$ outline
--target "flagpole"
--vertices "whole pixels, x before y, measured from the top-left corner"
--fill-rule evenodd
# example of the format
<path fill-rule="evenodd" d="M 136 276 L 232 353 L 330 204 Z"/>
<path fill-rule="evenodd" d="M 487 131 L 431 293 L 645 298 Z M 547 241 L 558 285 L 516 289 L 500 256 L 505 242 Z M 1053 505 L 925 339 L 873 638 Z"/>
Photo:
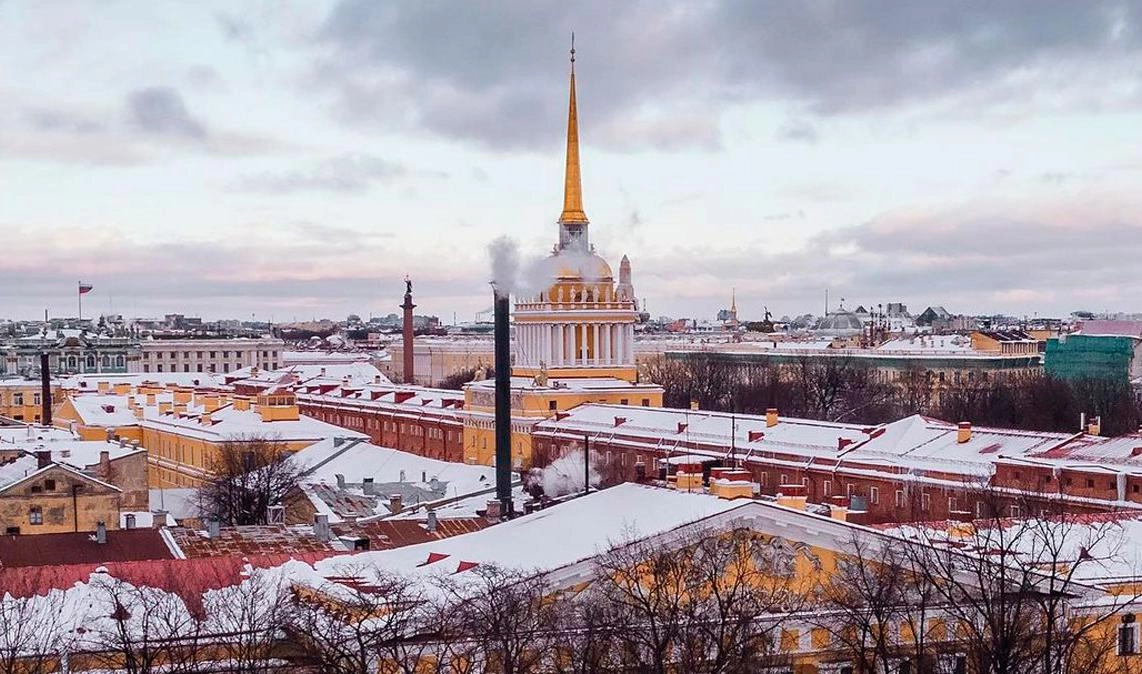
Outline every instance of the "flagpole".
<path fill-rule="evenodd" d="M 78 321 L 81 325 L 82 321 L 82 298 L 83 294 L 82 289 L 82 281 L 77 282 L 78 312 Z"/>

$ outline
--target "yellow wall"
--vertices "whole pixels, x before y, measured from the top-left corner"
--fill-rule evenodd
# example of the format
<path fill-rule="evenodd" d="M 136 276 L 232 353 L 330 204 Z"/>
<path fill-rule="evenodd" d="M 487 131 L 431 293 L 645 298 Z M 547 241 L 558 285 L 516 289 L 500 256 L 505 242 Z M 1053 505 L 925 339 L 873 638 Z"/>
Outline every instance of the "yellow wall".
<path fill-rule="evenodd" d="M 60 469 L 45 471 L 35 479 L 16 484 L 0 493 L 0 533 L 5 532 L 8 527 L 19 527 L 21 535 L 56 533 L 79 531 L 94 531 L 98 522 L 103 520 L 109 530 L 118 529 L 121 500 L 120 492 L 76 477 L 67 471 Z M 42 516 L 42 524 L 32 524 L 30 517 L 32 507 L 38 507 Z M 46 480 L 55 480 L 54 489 L 46 490 Z M 73 499 L 72 486 L 81 484 L 81 488 Z"/>
<path fill-rule="evenodd" d="M 41 387 L 39 382 L 30 381 L 25 384 L 6 386 L 0 386 L 0 416 L 6 417 L 25 422 L 39 422 L 42 414 L 41 395 Z M 61 396 L 61 389 L 57 386 L 52 386 L 51 391 L 53 402 L 53 408 L 57 406 Z"/>

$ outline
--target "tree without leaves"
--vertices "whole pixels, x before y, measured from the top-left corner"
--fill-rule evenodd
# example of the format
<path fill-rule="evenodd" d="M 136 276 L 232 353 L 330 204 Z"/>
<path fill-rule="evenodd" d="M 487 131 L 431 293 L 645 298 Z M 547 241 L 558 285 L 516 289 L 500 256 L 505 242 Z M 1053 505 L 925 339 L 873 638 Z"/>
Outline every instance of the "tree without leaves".
<path fill-rule="evenodd" d="M 178 596 L 155 587 L 135 586 L 120 579 L 104 575 L 92 581 L 93 613 L 87 620 L 94 628 L 87 631 L 76 641 L 78 649 L 89 654 L 94 661 L 104 667 L 128 674 L 148 674 L 157 673 L 188 674 L 196 671 L 201 645 L 202 625 Z"/>
<path fill-rule="evenodd" d="M 444 596 L 462 652 L 453 656 L 454 660 L 467 662 L 477 667 L 476 671 L 490 670 L 506 674 L 528 674 L 543 671 L 546 659 L 550 657 L 558 623 L 556 606 L 546 598 L 550 590 L 542 576 L 485 565 L 481 565 L 462 574 L 437 578 L 437 587 Z"/>
<path fill-rule="evenodd" d="M 985 674 L 1082 673 L 1108 664 L 1106 646 L 1095 637 L 1123 607 L 1139 599 L 1132 593 L 1113 595 L 1110 600 L 1087 611 L 1082 620 L 1076 620 L 1071 607 L 1085 595 L 1086 588 L 1076 580 L 1076 573 L 1091 566 L 1121 562 L 1122 531 L 1111 516 L 1094 520 L 1066 512 L 1060 504 L 1052 508 L 1030 495 L 1013 495 L 981 486 L 976 496 L 986 516 L 948 541 L 949 532 L 917 527 L 913 538 L 921 544 L 900 546 L 907 566 L 957 631 L 957 648 L 966 653 L 973 671 Z M 1023 513 L 1035 512 L 1037 516 L 1023 519 L 1004 518 L 1000 514 L 1015 501 Z M 1100 559 L 1090 558 L 1089 550 L 1100 550 Z"/>
<path fill-rule="evenodd" d="M 55 670 L 55 654 L 70 649 L 70 639 L 64 637 L 63 595 L 59 592 L 51 592 L 46 595 L 15 596 L 25 594 L 19 590 L 39 589 L 47 583 L 42 566 L 20 570 L 24 588 L 6 588 L 0 595 L 0 674 L 36 674 Z M 5 579 L 6 573 L 0 570 L 0 579 Z"/>
<path fill-rule="evenodd" d="M 224 443 L 208 463 L 207 470 L 210 475 L 197 490 L 197 504 L 203 519 L 215 519 L 227 525 L 245 525 L 266 524 L 269 507 L 280 503 L 296 484 L 303 471 L 290 459 L 291 453 L 283 443 L 265 438 L 251 437 Z"/>

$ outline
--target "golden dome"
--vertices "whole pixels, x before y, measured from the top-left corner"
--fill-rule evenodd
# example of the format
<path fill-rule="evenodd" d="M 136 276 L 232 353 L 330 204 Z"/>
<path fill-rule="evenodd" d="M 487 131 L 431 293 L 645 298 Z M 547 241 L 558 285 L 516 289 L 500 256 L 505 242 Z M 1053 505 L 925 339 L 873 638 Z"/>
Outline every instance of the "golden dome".
<path fill-rule="evenodd" d="M 559 281 L 582 281 L 588 283 L 613 280 L 613 272 L 608 263 L 601 257 L 593 253 L 586 253 L 564 250 L 553 255 L 548 258 L 549 279 Z"/>

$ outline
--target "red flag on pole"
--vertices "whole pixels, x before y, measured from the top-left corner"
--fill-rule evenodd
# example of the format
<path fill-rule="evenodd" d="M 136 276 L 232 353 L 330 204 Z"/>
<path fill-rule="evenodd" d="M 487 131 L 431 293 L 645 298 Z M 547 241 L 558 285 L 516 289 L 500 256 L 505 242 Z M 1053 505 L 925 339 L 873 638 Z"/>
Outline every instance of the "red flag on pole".
<path fill-rule="evenodd" d="M 93 290 L 93 286 L 91 284 L 87 284 L 79 281 L 78 291 L 79 295 L 85 294 Z"/>

